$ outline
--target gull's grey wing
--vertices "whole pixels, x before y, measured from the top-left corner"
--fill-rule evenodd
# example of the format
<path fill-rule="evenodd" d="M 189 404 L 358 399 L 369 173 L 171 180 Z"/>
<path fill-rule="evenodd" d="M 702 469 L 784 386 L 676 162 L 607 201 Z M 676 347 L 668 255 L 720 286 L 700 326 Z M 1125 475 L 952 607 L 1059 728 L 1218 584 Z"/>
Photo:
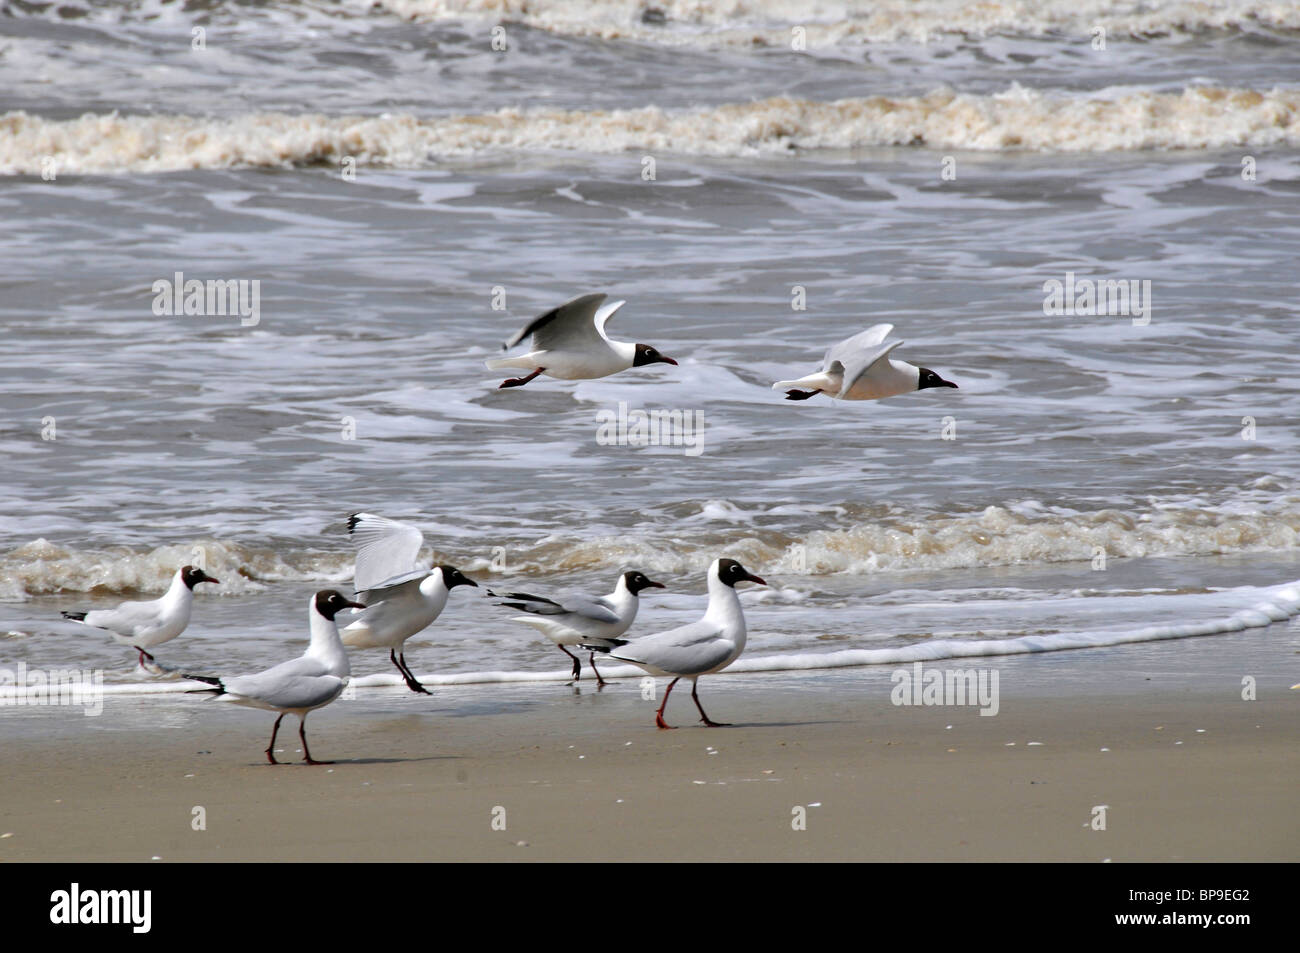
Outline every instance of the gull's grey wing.
<path fill-rule="evenodd" d="M 609 652 L 609 657 L 625 661 L 644 662 L 660 669 L 688 676 L 700 672 L 705 672 L 723 663 L 734 648 L 734 642 L 721 638 L 722 627 L 716 623 L 703 619 L 694 623 L 661 633 L 630 640 L 627 644 Z"/>
<path fill-rule="evenodd" d="M 315 708 L 330 701 L 340 693 L 345 683 L 342 678 L 328 673 L 316 675 L 292 674 L 275 674 L 275 669 L 256 675 L 244 676 L 224 681 L 226 691 L 230 694 L 247 698 L 281 709 Z"/>
<path fill-rule="evenodd" d="M 508 607 L 533 614 L 547 616 L 576 615 L 589 620 L 609 624 L 617 624 L 620 620 L 614 608 L 603 597 L 594 599 L 577 594 L 567 594 L 558 601 L 544 597 L 521 593 L 505 593 L 504 596 L 517 601 L 502 603 Z"/>
<path fill-rule="evenodd" d="M 871 371 L 879 362 L 887 360 L 890 353 L 904 342 L 895 340 L 868 348 L 848 357 L 843 364 L 841 389 L 838 396 L 846 395 L 858 380 Z"/>
<path fill-rule="evenodd" d="M 566 609 L 557 602 L 549 598 L 521 592 L 496 593 L 489 590 L 488 595 L 494 598 L 505 598 L 515 601 L 499 603 L 510 608 L 541 615 L 556 615 L 564 613 Z"/>
<path fill-rule="evenodd" d="M 128 636 L 138 634 L 140 630 L 158 626 L 161 620 L 159 599 L 150 601 L 128 601 L 111 610 L 95 610 L 87 613 L 83 623 L 91 626 L 110 630 Z"/>
<path fill-rule="evenodd" d="M 414 573 L 411 578 L 393 585 L 385 585 L 357 592 L 357 600 L 368 608 L 364 610 L 350 610 L 351 616 L 341 615 L 338 618 L 349 618 L 354 621 L 366 612 L 382 603 L 399 604 L 419 598 L 419 584 L 430 574 L 430 570 L 421 569 Z"/>
<path fill-rule="evenodd" d="M 345 629 L 355 623 L 362 622 L 374 629 L 383 629 L 392 624 L 428 615 L 418 588 L 424 576 L 396 586 L 370 590 L 358 594 L 358 600 L 367 607 L 361 610 L 347 610 L 338 614 L 336 620 L 339 626 Z"/>
<path fill-rule="evenodd" d="M 833 345 L 826 351 L 823 360 L 823 370 L 830 370 L 832 362 L 837 360 L 846 367 L 853 355 L 882 344 L 895 327 L 891 324 L 877 324 L 851 337 Z"/>
<path fill-rule="evenodd" d="M 597 311 L 608 296 L 602 292 L 577 297 L 537 317 L 504 344 L 502 348 L 508 350 L 530 335 L 533 337 L 533 347 L 537 350 L 548 350 L 566 347 L 580 347 L 585 343 L 603 342 L 602 328 L 615 308 L 604 315 L 599 330 L 596 320 Z"/>
<path fill-rule="evenodd" d="M 565 594 L 560 603 L 567 612 L 588 620 L 608 624 L 615 624 L 621 621 L 612 604 L 603 597 L 594 599 L 576 594 Z"/>
<path fill-rule="evenodd" d="M 357 550 L 354 587 L 359 592 L 386 588 L 427 575 L 428 570 L 417 566 L 418 555 L 423 543 L 423 534 L 413 525 L 366 513 L 358 513 L 349 517 L 348 528 Z"/>

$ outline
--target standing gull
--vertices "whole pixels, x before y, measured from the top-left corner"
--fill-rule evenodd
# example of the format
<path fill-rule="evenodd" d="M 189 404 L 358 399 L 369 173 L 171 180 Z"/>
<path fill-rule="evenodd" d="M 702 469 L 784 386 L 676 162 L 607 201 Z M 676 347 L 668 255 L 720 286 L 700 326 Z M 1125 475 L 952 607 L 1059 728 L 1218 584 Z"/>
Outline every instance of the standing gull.
<path fill-rule="evenodd" d="M 955 383 L 945 380 L 929 369 L 891 358 L 890 353 L 904 342 L 900 340 L 886 340 L 893 329 L 892 324 L 878 324 L 829 348 L 824 356 L 822 370 L 797 380 L 776 382 L 772 389 L 787 389 L 786 400 L 806 400 L 820 393 L 842 400 L 874 400 L 934 387 L 958 387 Z"/>
<path fill-rule="evenodd" d="M 530 614 L 512 619 L 538 629 L 572 659 L 572 678 L 580 680 L 580 660 L 564 647 L 568 645 L 589 645 L 589 664 L 600 686 L 605 683 L 594 663 L 594 647 L 609 649 L 623 643 L 615 640 L 634 623 L 639 607 L 639 593 L 648 588 L 665 588 L 662 584 L 651 580 L 639 571 L 627 571 L 622 574 L 613 592 L 606 596 L 594 598 L 576 594 L 566 594 L 557 599 L 516 592 L 500 594 L 514 601 L 497 603 Z M 489 590 L 489 595 L 499 597 Z"/>
<path fill-rule="evenodd" d="M 270 764 L 279 764 L 274 757 L 274 744 L 284 714 L 293 713 L 300 717 L 300 732 L 305 764 L 331 764 L 316 761 L 311 757 L 305 735 L 305 718 L 309 712 L 329 704 L 341 694 L 350 676 L 350 667 L 335 621 L 336 613 L 347 607 L 364 608 L 334 590 L 320 590 L 309 603 L 310 645 L 304 656 L 280 664 L 257 674 L 227 678 L 188 674 L 183 677 L 217 686 L 193 692 L 228 696 L 235 703 L 279 712 L 266 753 Z"/>
<path fill-rule="evenodd" d="M 364 611 L 343 617 L 342 642 L 352 648 L 390 648 L 390 658 L 412 692 L 430 694 L 413 675 L 404 659 L 404 642 L 435 621 L 444 609 L 450 590 L 458 586 L 478 587 L 475 582 L 450 565 L 423 568 L 416 563 L 423 541 L 422 531 L 412 525 L 366 513 L 349 516 L 348 527 L 357 549 L 354 584 Z"/>
<path fill-rule="evenodd" d="M 107 630 L 117 642 L 130 646 L 139 652 L 139 664 L 144 667 L 146 659 L 152 663 L 155 657 L 145 649 L 162 644 L 178 636 L 187 626 L 191 615 L 194 585 L 205 582 L 217 584 L 219 580 L 205 574 L 203 570 L 187 565 L 176 571 L 166 593 L 158 599 L 149 601 L 126 601 L 114 609 L 80 612 L 61 612 L 64 618 L 90 626 Z"/>
<path fill-rule="evenodd" d="M 488 369 L 514 368 L 532 371 L 527 376 L 505 380 L 498 388 L 523 386 L 541 374 L 561 380 L 577 380 L 601 378 L 629 368 L 655 363 L 678 364 L 675 360 L 662 355 L 653 347 L 638 343 L 613 341 L 606 335 L 605 327 L 610 318 L 626 302 L 620 301 L 601 307 L 608 295 L 597 293 L 578 297 L 537 317 L 502 346 L 505 351 L 531 335 L 531 352 L 517 357 L 485 361 Z"/>
<path fill-rule="evenodd" d="M 670 729 L 663 716 L 672 689 L 681 677 L 688 677 L 693 683 L 692 696 L 706 726 L 723 726 L 710 720 L 700 704 L 697 693 L 697 677 L 723 670 L 740 656 L 746 644 L 746 625 L 735 585 L 746 580 L 765 586 L 764 580 L 748 572 L 734 559 L 720 558 L 711 565 L 708 575 L 709 603 L 702 620 L 678 628 L 632 640 L 614 640 L 615 648 L 606 649 L 598 645 L 585 646 L 606 653 L 612 658 L 631 663 L 656 676 L 674 676 L 656 713 L 656 725 L 662 729 Z"/>

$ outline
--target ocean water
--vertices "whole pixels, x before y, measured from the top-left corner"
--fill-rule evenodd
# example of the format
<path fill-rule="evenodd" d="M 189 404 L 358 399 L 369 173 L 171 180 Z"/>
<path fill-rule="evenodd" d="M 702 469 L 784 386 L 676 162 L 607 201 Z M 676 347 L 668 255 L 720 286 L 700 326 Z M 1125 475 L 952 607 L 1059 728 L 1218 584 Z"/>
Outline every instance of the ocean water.
<path fill-rule="evenodd" d="M 745 2 L 187 2 L 10 2 L 0 12 L 0 287 L 0 665 L 101 667 L 120 686 L 184 687 L 133 668 L 132 653 L 58 615 L 158 593 L 179 564 L 200 562 L 223 583 L 200 592 L 190 629 L 156 653 L 164 665 L 243 672 L 301 651 L 310 592 L 351 581 L 346 515 L 362 509 L 420 525 L 430 560 L 453 563 L 490 586 L 607 591 L 622 570 L 637 567 L 669 587 L 647 594 L 635 634 L 697 618 L 709 562 L 730 554 L 773 584 L 745 594 L 751 643 L 736 670 L 794 669 L 1110 645 L 1267 628 L 1300 645 L 1300 394 L 1296 386 L 1296 263 L 1300 257 L 1300 3 L 843 3 Z M 591 290 L 628 301 L 610 329 L 679 360 L 599 380 L 502 390 L 482 362 L 535 313 Z M 442 619 L 407 645 L 412 668 L 450 681 L 559 677 L 569 661 L 480 592 L 459 589 Z M 906 342 L 895 354 L 960 384 L 876 402 L 785 401 L 770 383 L 813 371 L 828 345 L 881 321 Z M 175 277 L 247 283 L 244 313 L 157 314 Z M 658 446 L 608 443 L 601 422 L 660 410 L 693 427 Z M 1051 283 L 1124 282 L 1129 308 L 1066 309 L 1046 304 Z M 388 683 L 386 657 L 353 653 L 363 686 Z"/>

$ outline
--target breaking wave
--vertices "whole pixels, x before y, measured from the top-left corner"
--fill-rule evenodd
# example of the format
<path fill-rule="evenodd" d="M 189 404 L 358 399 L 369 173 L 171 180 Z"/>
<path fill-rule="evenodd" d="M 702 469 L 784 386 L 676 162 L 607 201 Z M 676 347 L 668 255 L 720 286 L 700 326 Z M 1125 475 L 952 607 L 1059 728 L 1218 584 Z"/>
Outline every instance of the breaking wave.
<path fill-rule="evenodd" d="M 362 166 L 415 167 L 437 162 L 532 152 L 610 154 L 638 151 L 718 157 L 785 155 L 800 151 L 906 146 L 989 151 L 1010 150 L 1094 152 L 1153 149 L 1193 149 L 1300 144 L 1300 91 L 1189 87 L 1178 93 L 1113 89 L 1099 94 L 1047 93 L 1015 86 L 1001 94 L 977 95 L 942 89 L 920 97 L 868 97 L 819 102 L 781 97 L 754 102 L 678 111 L 649 107 L 611 111 L 510 109 L 474 115 L 435 117 L 396 115 L 337 117 L 314 114 L 261 113 L 234 117 L 88 115 L 59 121 L 12 111 L 0 118 L 0 174 L 41 174 L 51 163 L 56 174 L 94 174 L 337 164 L 351 156 Z"/>
<path fill-rule="evenodd" d="M 657 573 L 699 573 L 723 551 L 764 573 L 795 575 L 841 573 L 856 575 L 1147 557 L 1201 556 L 1291 550 L 1300 546 L 1300 502 L 1289 497 L 1268 508 L 1239 511 L 1212 507 L 1164 506 L 1140 513 L 1105 508 L 1090 513 L 990 506 L 977 513 L 929 517 L 845 507 L 840 517 L 820 516 L 818 521 L 840 524 L 801 532 L 728 524 L 674 526 L 657 535 L 633 534 L 595 538 L 553 536 L 540 540 L 511 540 L 507 534 L 491 534 L 494 543 L 508 542 L 510 572 L 537 575 L 622 571 L 630 566 Z M 222 581 L 215 593 L 233 595 L 257 592 L 281 581 L 314 581 L 338 586 L 351 580 L 352 553 L 346 545 L 336 551 L 298 550 L 281 552 L 231 541 L 201 540 L 137 552 L 125 549 L 77 550 L 40 539 L 0 555 L 0 600 L 13 601 L 59 592 L 161 592 L 178 566 L 199 560 Z M 452 552 L 425 553 L 428 560 L 450 561 L 468 571 L 495 572 L 492 554 L 463 551 L 459 542 L 448 542 Z"/>

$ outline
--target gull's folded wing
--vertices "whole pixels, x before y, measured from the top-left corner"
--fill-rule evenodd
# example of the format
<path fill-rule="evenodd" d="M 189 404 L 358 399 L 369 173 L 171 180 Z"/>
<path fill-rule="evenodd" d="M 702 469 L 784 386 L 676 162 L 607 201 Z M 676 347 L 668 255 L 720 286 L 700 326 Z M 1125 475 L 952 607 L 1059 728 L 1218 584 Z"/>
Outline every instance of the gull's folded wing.
<path fill-rule="evenodd" d="M 722 628 L 716 623 L 706 620 L 700 621 L 672 630 L 631 640 L 627 644 L 609 653 L 611 658 L 627 661 L 640 661 L 661 669 L 688 676 L 700 672 L 705 672 L 723 663 L 734 647 L 730 640 L 721 638 Z"/>

